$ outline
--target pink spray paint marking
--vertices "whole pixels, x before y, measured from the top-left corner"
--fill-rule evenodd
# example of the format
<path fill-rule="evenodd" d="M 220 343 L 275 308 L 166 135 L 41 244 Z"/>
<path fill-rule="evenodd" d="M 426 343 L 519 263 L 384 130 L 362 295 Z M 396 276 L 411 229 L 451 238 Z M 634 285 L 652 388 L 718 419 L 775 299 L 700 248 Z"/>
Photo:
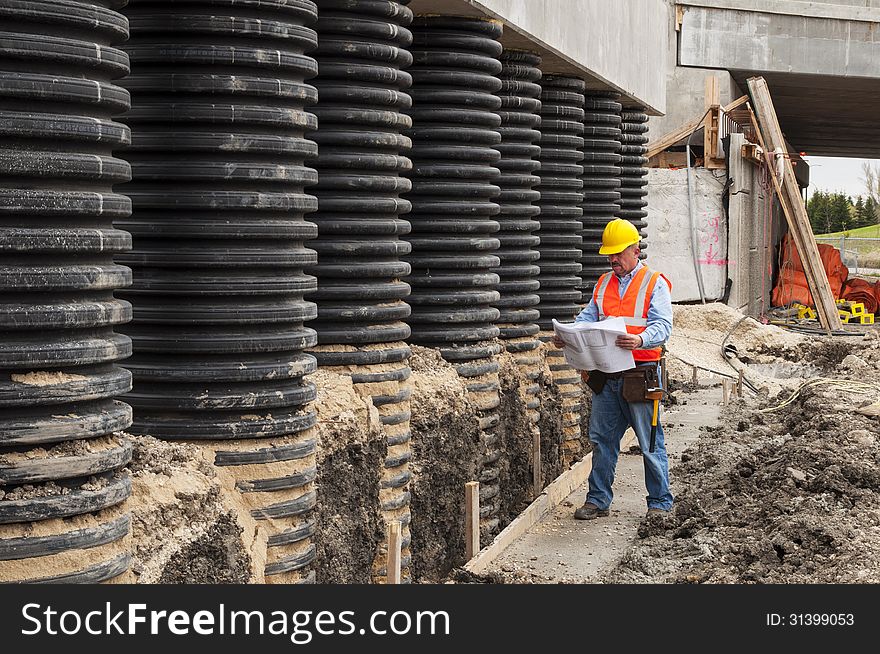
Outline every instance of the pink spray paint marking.
<path fill-rule="evenodd" d="M 707 246 L 704 258 L 698 258 L 698 263 L 706 265 L 724 266 L 733 263 L 729 260 L 720 258 L 719 253 L 716 253 L 715 247 L 720 241 L 720 217 L 716 216 L 705 220 L 705 227 L 707 231 L 700 236 L 700 242 Z"/>

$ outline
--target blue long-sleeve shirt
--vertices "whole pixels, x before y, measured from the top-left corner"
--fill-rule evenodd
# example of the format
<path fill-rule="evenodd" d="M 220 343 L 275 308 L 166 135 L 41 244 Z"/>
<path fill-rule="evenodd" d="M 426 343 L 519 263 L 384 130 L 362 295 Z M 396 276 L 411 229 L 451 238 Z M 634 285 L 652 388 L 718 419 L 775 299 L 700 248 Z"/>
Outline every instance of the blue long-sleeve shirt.
<path fill-rule="evenodd" d="M 657 347 L 666 342 L 671 334 L 672 326 L 672 308 L 671 295 L 668 285 L 664 282 L 659 281 L 655 285 L 650 299 L 647 317 L 647 327 L 641 334 L 643 345 L 638 349 L 649 349 Z M 592 297 L 587 305 L 575 319 L 575 322 L 597 322 L 599 311 Z M 618 276 L 619 284 L 619 293 L 622 298 L 634 276 L 645 265 L 640 261 L 628 275 Z"/>

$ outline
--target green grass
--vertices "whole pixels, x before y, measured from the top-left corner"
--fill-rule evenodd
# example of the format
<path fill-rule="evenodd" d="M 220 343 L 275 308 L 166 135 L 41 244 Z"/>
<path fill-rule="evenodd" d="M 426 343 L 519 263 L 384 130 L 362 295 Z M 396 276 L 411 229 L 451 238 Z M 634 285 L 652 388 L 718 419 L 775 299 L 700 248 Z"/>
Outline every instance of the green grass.
<path fill-rule="evenodd" d="M 873 268 L 880 268 L 880 225 L 872 225 L 866 227 L 828 234 L 816 234 L 816 242 L 827 244 L 840 249 L 840 237 L 845 237 L 845 247 L 850 257 L 853 252 L 857 253 L 858 267 Z M 849 240 L 857 238 L 864 239 L 879 239 L 874 241 Z"/>
<path fill-rule="evenodd" d="M 880 225 L 872 225 L 856 229 L 826 234 L 816 234 L 816 238 L 827 238 L 845 236 L 845 237 L 862 238 L 880 238 Z"/>

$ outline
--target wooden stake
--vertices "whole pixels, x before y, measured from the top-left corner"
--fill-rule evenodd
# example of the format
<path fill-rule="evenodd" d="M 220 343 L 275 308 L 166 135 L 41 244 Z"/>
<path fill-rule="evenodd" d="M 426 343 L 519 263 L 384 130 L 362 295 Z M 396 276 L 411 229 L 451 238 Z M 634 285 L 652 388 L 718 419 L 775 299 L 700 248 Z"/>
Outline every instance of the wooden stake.
<path fill-rule="evenodd" d="M 729 404 L 730 388 L 730 380 L 726 378 L 722 379 L 723 395 L 723 405 L 726 406 Z"/>
<path fill-rule="evenodd" d="M 466 506 L 465 527 L 466 532 L 465 536 L 466 540 L 466 558 L 469 562 L 480 550 L 480 539 L 479 516 L 480 512 L 479 503 L 479 482 L 473 481 L 465 483 Z"/>
<path fill-rule="evenodd" d="M 401 524 L 399 520 L 394 520 L 387 524 L 387 584 L 401 584 L 401 551 L 402 547 Z"/>
<path fill-rule="evenodd" d="M 743 395 L 743 383 L 744 375 L 743 370 L 740 369 L 738 373 L 738 377 L 736 389 L 737 395 L 741 399 Z"/>
<path fill-rule="evenodd" d="M 533 475 L 533 494 L 536 498 L 542 491 L 542 475 L 541 456 L 540 433 L 536 431 L 533 435 L 532 457 Z"/>
<path fill-rule="evenodd" d="M 694 366 L 692 370 L 692 383 L 693 385 L 697 385 L 698 381 L 698 370 L 696 366 Z"/>

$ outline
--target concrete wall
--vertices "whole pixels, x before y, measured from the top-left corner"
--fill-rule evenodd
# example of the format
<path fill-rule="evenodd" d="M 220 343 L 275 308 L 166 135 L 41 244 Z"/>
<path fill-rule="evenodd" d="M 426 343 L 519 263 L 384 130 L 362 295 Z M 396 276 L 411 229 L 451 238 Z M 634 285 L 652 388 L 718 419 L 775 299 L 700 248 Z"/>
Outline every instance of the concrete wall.
<path fill-rule="evenodd" d="M 696 227 L 698 262 L 707 301 L 721 300 L 729 277 L 730 287 L 726 303 L 744 313 L 757 317 L 769 310 L 777 247 L 787 228 L 783 214 L 768 187 L 769 180 L 763 180 L 760 168 L 739 154 L 745 139 L 742 134 L 731 134 L 728 206 L 725 211 L 724 185 L 727 181 L 726 172 L 694 168 L 694 212 Z M 649 265 L 667 275 L 673 281 L 673 302 L 691 302 L 700 300 L 693 255 L 688 207 L 687 170 L 649 169 L 648 222 Z"/>
<path fill-rule="evenodd" d="M 773 224 L 773 215 L 767 205 L 767 200 L 773 194 L 761 184 L 761 171 L 756 165 L 739 156 L 740 148 L 746 141 L 743 135 L 734 133 L 731 137 L 731 156 L 729 161 L 731 184 L 729 199 L 730 228 L 729 233 L 729 272 L 732 283 L 728 304 L 746 314 L 757 316 L 769 305 L 773 267 L 773 243 L 770 231 Z"/>
<path fill-rule="evenodd" d="M 688 199 L 687 170 L 649 169 L 648 180 L 648 214 L 647 221 L 648 265 L 667 275 L 673 284 L 672 297 L 674 302 L 701 301 L 691 234 L 696 233 L 696 258 L 703 283 L 704 298 L 709 302 L 723 298 L 728 275 L 728 225 L 722 201 L 722 193 L 725 180 L 724 171 L 712 171 L 702 168 L 694 168 L 694 218 L 695 230 L 691 228 Z"/>
<path fill-rule="evenodd" d="M 667 25 L 667 8 L 665 0 L 513 0 L 413 0 L 409 5 L 416 14 L 438 13 L 474 15 L 475 11 L 503 21 L 507 32 L 517 32 L 520 38 L 512 40 L 507 35 L 501 40 L 515 47 L 528 47 L 530 41 L 536 50 L 554 55 L 546 58 L 544 70 L 552 72 L 580 72 L 582 76 L 595 81 L 593 88 L 610 87 L 626 95 L 626 104 L 644 106 L 650 114 L 657 115 L 665 112 L 666 95 L 665 78 L 656 71 L 666 69 L 667 32 L 658 26 Z M 572 67 L 568 70 L 551 70 L 559 68 L 555 59 Z"/>
<path fill-rule="evenodd" d="M 668 18 L 666 24 L 667 47 L 665 76 L 667 94 L 665 115 L 652 118 L 649 122 L 649 135 L 652 141 L 659 138 L 702 114 L 705 109 L 705 79 L 707 75 L 714 75 L 719 78 L 720 100 L 722 106 L 743 95 L 732 77 L 726 70 L 685 67 L 678 66 L 678 33 L 676 29 L 676 0 L 666 0 L 668 7 Z"/>
<path fill-rule="evenodd" d="M 676 0 L 679 5 L 688 6 L 733 9 L 740 11 L 756 11 L 760 12 L 817 18 L 828 18 L 844 20 L 877 21 L 877 16 L 880 11 L 880 1 L 876 0 Z"/>
<path fill-rule="evenodd" d="M 684 14 L 679 40 L 679 65 L 766 72 L 880 78 L 880 39 L 876 38 L 876 23 L 816 17 L 809 15 L 794 15 L 697 7 L 688 7 Z M 875 16 L 880 21 L 880 9 Z"/>

